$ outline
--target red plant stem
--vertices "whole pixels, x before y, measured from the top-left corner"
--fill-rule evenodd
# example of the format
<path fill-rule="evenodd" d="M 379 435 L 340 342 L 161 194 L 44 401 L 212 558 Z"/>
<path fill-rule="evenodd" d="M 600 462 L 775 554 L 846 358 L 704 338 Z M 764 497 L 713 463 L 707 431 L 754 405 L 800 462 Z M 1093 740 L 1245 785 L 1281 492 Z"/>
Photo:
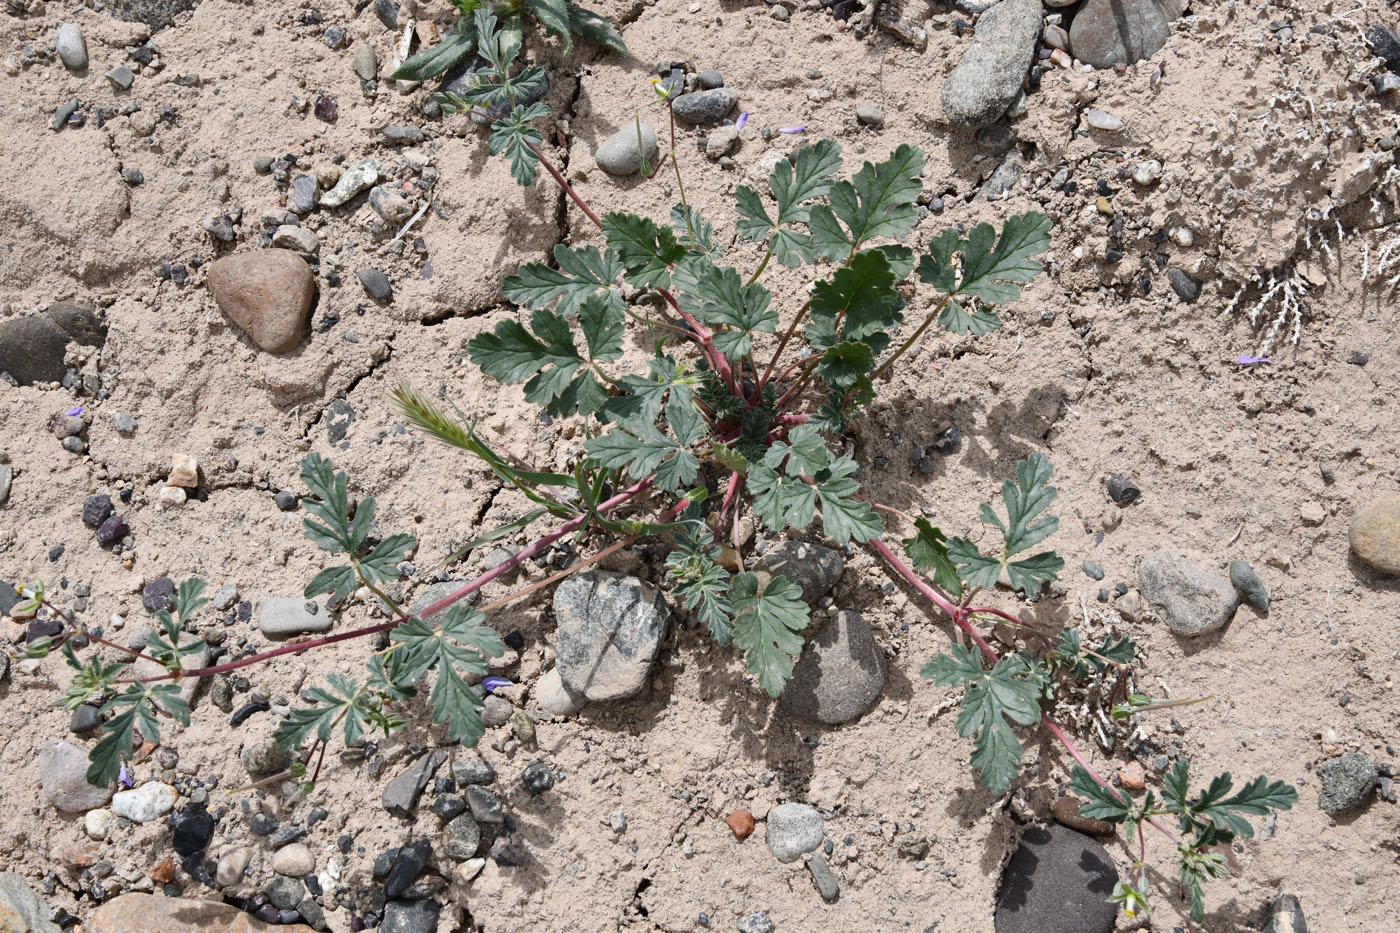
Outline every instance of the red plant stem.
<path fill-rule="evenodd" d="M 975 607 L 968 607 L 963 610 L 966 614 L 986 613 L 1002 619 L 1018 627 L 1026 630 L 1037 636 L 1046 647 L 1053 645 L 1053 641 L 1039 630 L 1013 615 L 993 607 L 977 606 Z"/>
<path fill-rule="evenodd" d="M 71 628 L 71 632 L 64 633 L 58 640 L 52 643 L 54 647 L 58 647 L 72 635 L 80 635 L 92 641 L 118 650 L 137 659 L 144 659 L 159 663 L 157 660 L 139 651 L 134 651 L 127 646 L 122 646 L 93 634 L 74 620 L 71 616 L 58 607 L 47 600 L 42 600 L 41 605 L 47 608 Z"/>
<path fill-rule="evenodd" d="M 954 622 L 968 634 L 993 664 L 999 660 L 999 656 L 962 617 L 963 613 L 941 594 L 936 591 L 894 554 L 892 550 L 878 537 L 868 543 L 887 563 L 922 594 L 952 618 Z M 1128 801 L 1119 791 L 1101 777 L 1080 753 L 1069 738 L 1049 716 L 1043 712 L 1041 722 L 1066 749 L 1074 760 L 1099 784 L 1108 790 L 1121 800 Z M 1180 844 L 1180 838 L 1152 817 L 1144 817 L 1145 821 L 1163 833 L 1175 843 Z"/>
<path fill-rule="evenodd" d="M 733 503 L 740 485 L 740 476 L 737 471 L 732 473 L 728 487 L 721 508 L 716 525 L 716 530 L 722 529 L 729 509 Z"/>
<path fill-rule="evenodd" d="M 200 677 L 224 673 L 277 657 L 390 630 L 396 627 L 406 619 L 395 619 L 345 632 L 285 645 L 231 662 L 182 672 L 181 677 Z M 427 607 L 415 615 L 406 618 L 426 618 L 446 608 L 493 580 L 508 572 L 524 560 L 538 553 L 560 538 L 578 529 L 590 517 L 586 514 L 578 516 L 534 542 L 494 569 L 483 574 L 460 589 Z M 633 485 L 598 506 L 597 512 L 606 512 L 625 502 L 651 486 L 654 480 L 649 478 Z M 146 683 L 174 678 L 171 673 L 141 678 L 120 678 L 114 683 Z"/>
<path fill-rule="evenodd" d="M 583 200 L 572 186 L 546 156 L 538 146 L 527 141 L 526 145 L 536 156 L 542 165 L 549 173 L 561 188 L 578 206 L 593 223 L 601 229 L 601 220 Z"/>

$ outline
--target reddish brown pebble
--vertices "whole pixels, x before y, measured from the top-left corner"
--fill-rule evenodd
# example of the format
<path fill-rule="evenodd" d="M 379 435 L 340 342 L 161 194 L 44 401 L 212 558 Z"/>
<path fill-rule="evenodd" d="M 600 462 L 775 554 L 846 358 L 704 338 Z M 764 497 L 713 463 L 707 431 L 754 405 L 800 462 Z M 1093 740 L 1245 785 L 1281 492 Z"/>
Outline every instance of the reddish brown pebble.
<path fill-rule="evenodd" d="M 752 834 L 755 827 L 754 818 L 751 812 L 747 810 L 737 810 L 730 814 L 725 821 L 736 837 L 741 840 Z"/>
<path fill-rule="evenodd" d="M 1134 761 L 1119 770 L 1118 774 L 1121 785 L 1130 790 L 1142 790 L 1145 786 L 1145 772 L 1141 763 Z"/>
<path fill-rule="evenodd" d="M 172 857 L 168 856 L 149 870 L 148 875 L 155 882 L 161 884 L 169 884 L 174 874 L 175 865 Z"/>
<path fill-rule="evenodd" d="M 1052 808 L 1052 815 L 1057 822 L 1077 831 L 1096 836 L 1112 836 L 1115 831 L 1115 825 L 1106 821 L 1082 816 L 1079 809 L 1086 803 L 1082 799 L 1069 795 L 1055 799 Z"/>

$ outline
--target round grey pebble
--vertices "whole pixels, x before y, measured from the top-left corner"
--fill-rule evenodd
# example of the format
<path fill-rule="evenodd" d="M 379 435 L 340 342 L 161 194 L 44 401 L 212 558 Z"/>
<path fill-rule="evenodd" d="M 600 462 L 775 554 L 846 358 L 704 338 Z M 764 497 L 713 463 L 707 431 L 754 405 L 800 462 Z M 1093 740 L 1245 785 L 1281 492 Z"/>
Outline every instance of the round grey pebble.
<path fill-rule="evenodd" d="M 1089 562 L 1084 562 L 1082 566 L 1083 572 L 1092 579 L 1097 580 L 1103 580 L 1105 576 L 1105 572 L 1101 566 L 1095 563 Z"/>
<path fill-rule="evenodd" d="M 626 125 L 603 142 L 595 152 L 595 161 L 603 171 L 616 176 L 625 176 L 639 171 L 644 157 L 649 166 L 657 166 L 658 148 L 656 132 L 649 124 L 640 123 L 640 149 L 639 144 L 639 128 L 637 123 L 633 122 Z"/>
<path fill-rule="evenodd" d="M 1378 768 L 1365 754 L 1353 753 L 1328 760 L 1318 767 L 1317 771 L 1322 787 L 1318 802 L 1319 808 L 1329 815 L 1338 816 L 1359 808 L 1369 800 L 1378 777 Z"/>
<path fill-rule="evenodd" d="M 285 512 L 296 510 L 298 503 L 297 495 L 289 490 L 280 490 L 273 497 L 274 503 L 278 509 Z"/>
<path fill-rule="evenodd" d="M 696 125 L 718 121 L 726 117 L 738 102 L 738 93 L 729 87 L 722 87 L 717 89 L 698 91 L 680 95 L 673 102 L 673 112 L 677 119 L 687 124 Z"/>
<path fill-rule="evenodd" d="M 856 113 L 857 122 L 862 125 L 876 127 L 884 126 L 885 115 L 882 109 L 867 101 L 863 101 L 857 106 Z"/>
<path fill-rule="evenodd" d="M 755 911 L 744 916 L 736 923 L 736 930 L 740 933 L 773 933 L 774 929 L 773 922 L 764 911 Z"/>
<path fill-rule="evenodd" d="M 702 89 L 711 90 L 723 87 L 724 81 L 722 73 L 715 69 L 704 69 L 697 74 L 697 82 Z"/>
<path fill-rule="evenodd" d="M 1107 491 L 1110 498 L 1117 504 L 1123 506 L 1129 505 L 1137 501 L 1141 497 L 1141 492 L 1132 479 L 1124 475 L 1114 474 L 1107 480 Z"/>
<path fill-rule="evenodd" d="M 384 273 L 375 269 L 362 269 L 357 272 L 357 276 L 365 291 L 369 296 L 377 300 L 385 300 L 390 298 L 392 290 L 390 282 Z"/>
<path fill-rule="evenodd" d="M 790 802 L 771 808 L 767 818 L 767 841 L 771 852 L 780 862 L 789 863 L 795 861 L 804 854 L 815 850 L 821 845 L 823 830 L 822 817 L 815 808 L 805 804 Z"/>
<path fill-rule="evenodd" d="M 527 766 L 523 771 L 521 777 L 522 782 L 528 791 L 534 795 L 538 795 L 552 788 L 555 782 L 554 774 L 545 763 L 537 761 Z"/>

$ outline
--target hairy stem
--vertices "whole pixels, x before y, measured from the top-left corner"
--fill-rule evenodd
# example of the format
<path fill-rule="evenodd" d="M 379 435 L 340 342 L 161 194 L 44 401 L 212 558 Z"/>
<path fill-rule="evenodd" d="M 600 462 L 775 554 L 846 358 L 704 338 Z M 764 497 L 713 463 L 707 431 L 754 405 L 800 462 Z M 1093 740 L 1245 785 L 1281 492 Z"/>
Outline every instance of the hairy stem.
<path fill-rule="evenodd" d="M 872 383 L 878 380 L 892 365 L 897 360 L 912 347 L 943 310 L 949 299 L 945 297 L 903 344 L 873 372 L 870 378 Z"/>
<path fill-rule="evenodd" d="M 765 386 L 768 382 L 776 365 L 781 358 L 788 344 L 797 328 L 807 315 L 811 306 L 810 301 L 803 305 L 785 332 L 773 356 L 770 360 L 760 380 L 760 386 Z M 785 377 L 791 370 L 790 366 L 779 378 Z"/>

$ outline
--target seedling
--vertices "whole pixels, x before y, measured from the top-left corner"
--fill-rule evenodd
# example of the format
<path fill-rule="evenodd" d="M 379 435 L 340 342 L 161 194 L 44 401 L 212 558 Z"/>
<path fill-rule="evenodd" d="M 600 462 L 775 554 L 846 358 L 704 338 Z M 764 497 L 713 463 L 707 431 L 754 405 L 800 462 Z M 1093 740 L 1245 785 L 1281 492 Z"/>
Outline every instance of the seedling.
<path fill-rule="evenodd" d="M 1229 774 L 1218 776 L 1203 795 L 1188 801 L 1184 760 L 1169 774 L 1164 798 L 1135 804 L 1098 777 L 1051 715 L 1093 677 L 1125 678 L 1136 657 L 1131 640 L 1109 638 L 1090 650 L 1073 630 L 1043 633 L 1006 610 L 973 601 L 1001 584 L 1032 598 L 1064 568 L 1061 557 L 1038 546 L 1057 530 L 1050 462 L 1040 453 L 1025 457 L 1002 487 L 1002 512 L 984 503 L 979 516 L 1000 538 L 991 550 L 862 495 L 857 462 L 836 450 L 849 426 L 870 407 L 887 373 L 937 324 L 955 335 L 982 335 L 1001 326 L 997 308 L 1016 300 L 1049 243 L 1049 219 L 1035 211 L 938 235 L 920 257 L 900 241 L 915 229 L 924 155 L 909 144 L 843 178 L 840 147 L 826 140 L 800 147 L 767 178 L 771 199 L 743 184 L 736 189 L 737 236 L 762 250 L 749 272 L 726 260 L 725 237 L 683 197 L 665 223 L 622 211 L 595 213 L 548 158 L 533 122 L 549 111 L 517 103 L 543 75 L 515 67 L 520 42 L 484 8 L 473 11 L 474 45 L 488 62 L 482 83 L 453 103 L 491 117 L 490 151 L 504 153 L 521 185 L 544 169 L 599 229 L 602 243 L 555 247 L 554 264 L 526 263 L 504 282 L 504 296 L 523 310 L 469 341 L 471 362 L 556 418 L 573 418 L 585 440 L 582 452 L 555 472 L 490 446 L 461 411 L 449 412 L 406 384 L 392 398 L 406 417 L 429 436 L 473 455 L 533 504 L 527 514 L 474 540 L 464 550 L 550 522 L 551 527 L 498 566 L 416 613 L 405 612 L 384 590 L 418 542 L 403 533 L 376 538 L 374 499 L 351 500 L 348 477 L 316 453 L 302 462 L 308 538 L 344 561 L 319 573 L 304 592 L 343 604 L 362 586 L 392 618 L 194 671 L 179 670 L 179 627 L 198 606 L 199 584 L 185 585 L 150 652 L 169 672 L 138 682 L 100 658 L 81 666 L 67 638 L 85 632 L 70 619 L 58 640 L 79 674 L 68 700 L 123 687 L 108 709 L 124 708 L 93 755 L 92 780 L 106 784 L 130 758 L 135 730 L 155 742 L 155 708 L 187 718 L 171 679 L 222 673 L 288 653 L 388 631 L 389 645 L 370 660 L 363 681 L 332 674 L 277 730 L 277 740 L 300 754 L 292 774 L 312 784 L 334 735 L 353 745 L 372 728 L 390 732 L 405 724 L 398 711 L 431 671 L 430 708 L 451 737 L 470 746 L 484 735 L 474 683 L 503 648 L 485 614 L 648 536 L 670 544 L 664 584 L 720 645 L 733 645 L 760 690 L 777 698 L 788 684 L 811 615 L 797 582 L 746 568 L 740 522 L 749 515 L 771 533 L 817 531 L 838 544 L 863 543 L 971 639 L 930 661 L 922 673 L 942 686 L 965 686 L 957 729 L 973 741 L 972 763 L 986 788 L 1004 795 L 1016 779 L 1023 748 L 1017 731 L 1039 724 L 1076 760 L 1074 789 L 1090 798 L 1085 814 L 1124 823 L 1141 842 L 1140 823 L 1156 825 L 1179 845 L 1182 882 L 1199 917 L 1201 883 L 1226 869 L 1210 848 L 1251 831 L 1243 816 L 1292 805 L 1294 789 L 1259 777 L 1232 797 Z M 460 601 L 568 536 L 589 557 L 476 610 Z M 760 280 L 773 259 L 788 268 L 813 267 L 816 280 L 803 300 L 774 295 Z M 1147 905 L 1142 858 L 1113 898 L 1131 912 Z M 643 368 L 622 362 L 627 326 L 644 329 L 655 349 Z M 885 540 L 884 514 L 908 521 L 907 564 Z M 999 653 L 982 626 L 1006 626 L 1033 647 Z M 1126 697 L 1129 713 L 1180 703 Z M 1167 813 L 1180 817 L 1180 838 L 1156 820 Z M 623 284 L 654 300 L 630 303 Z M 921 319 L 905 321 L 910 306 L 927 308 Z"/>

